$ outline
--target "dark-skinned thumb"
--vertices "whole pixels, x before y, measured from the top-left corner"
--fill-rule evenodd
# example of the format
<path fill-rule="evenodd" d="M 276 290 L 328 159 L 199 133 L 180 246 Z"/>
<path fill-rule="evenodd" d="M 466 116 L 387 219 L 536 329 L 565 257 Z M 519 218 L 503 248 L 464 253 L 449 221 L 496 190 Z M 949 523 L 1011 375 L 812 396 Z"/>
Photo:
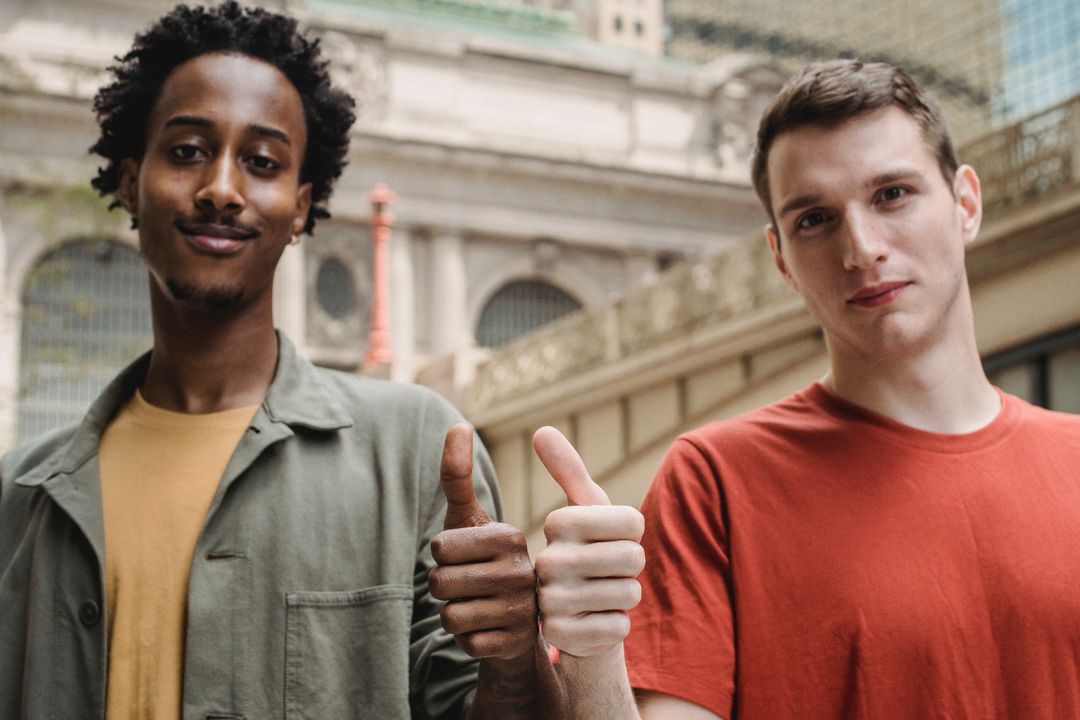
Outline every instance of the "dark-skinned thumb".
<path fill-rule="evenodd" d="M 441 483 L 447 502 L 447 509 L 444 525 L 444 530 L 456 529 L 479 526 L 490 522 L 490 518 L 475 497 L 472 479 L 472 453 L 473 431 L 468 424 L 460 423 L 451 427 L 447 433 L 443 450 L 440 472 Z"/>

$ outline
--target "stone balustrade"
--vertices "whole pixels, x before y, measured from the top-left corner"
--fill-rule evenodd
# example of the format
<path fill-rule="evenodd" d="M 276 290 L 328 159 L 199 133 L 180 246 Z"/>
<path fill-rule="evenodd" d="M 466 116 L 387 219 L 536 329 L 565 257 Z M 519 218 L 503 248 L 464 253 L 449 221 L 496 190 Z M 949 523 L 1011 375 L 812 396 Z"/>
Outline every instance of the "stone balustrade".
<path fill-rule="evenodd" d="M 663 274 L 653 284 L 640 288 L 610 305 L 576 312 L 525 336 L 496 351 L 478 369 L 464 405 L 470 414 L 478 414 L 493 406 L 539 388 L 618 361 L 710 325 L 765 308 L 790 294 L 774 267 L 766 242 L 759 238 L 748 239 L 698 262 L 679 264 Z"/>

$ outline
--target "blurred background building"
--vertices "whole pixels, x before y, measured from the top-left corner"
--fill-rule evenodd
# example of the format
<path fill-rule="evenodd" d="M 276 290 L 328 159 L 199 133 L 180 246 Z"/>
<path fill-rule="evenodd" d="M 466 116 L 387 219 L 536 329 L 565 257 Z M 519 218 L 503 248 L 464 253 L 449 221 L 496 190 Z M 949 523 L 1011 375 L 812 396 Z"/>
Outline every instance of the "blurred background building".
<path fill-rule="evenodd" d="M 981 349 L 994 382 L 1039 404 L 1080 413 L 1080 4 L 1069 0 L 970 0 L 869 4 L 848 0 L 378 0 L 282 0 L 262 4 L 291 12 L 322 36 L 340 81 L 357 97 L 360 111 L 349 166 L 330 207 L 335 217 L 283 258 L 276 285 L 278 322 L 317 363 L 357 371 L 367 344 L 372 271 L 368 190 L 384 181 L 398 193 L 389 264 L 394 359 L 378 372 L 435 387 L 459 404 L 485 437 L 504 485 L 508 517 L 538 539 L 542 518 L 563 500 L 530 451 L 529 435 L 540 423 L 560 426 L 581 450 L 594 475 L 618 502 L 639 502 L 667 444 L 681 431 L 779 398 L 820 376 L 827 365 L 819 330 L 774 270 L 759 230 L 765 220 L 749 187 L 748 160 L 760 112 L 791 71 L 810 59 L 844 56 L 889 60 L 907 67 L 941 100 L 959 141 L 961 160 L 975 165 L 983 182 L 986 220 L 968 259 Z M 149 346 L 145 275 L 124 217 L 88 190 L 95 161 L 84 153 L 96 135 L 89 102 L 111 57 L 127 48 L 133 33 L 172 5 L 162 0 L 11 0 L 0 7 L 0 447 L 78 417 L 100 385 L 129 357 Z"/>
<path fill-rule="evenodd" d="M 856 57 L 868 60 L 883 60 L 906 67 L 947 108 L 953 131 L 961 141 L 1072 97 L 1080 91 L 1080 5 L 1072 0 L 910 0 L 906 2 L 868 4 L 859 0 L 814 0 L 798 3 L 781 0 L 667 0 L 670 31 L 669 54 L 703 62 L 734 52 L 755 52 L 769 57 L 790 71 L 813 59 L 833 57 Z"/>
<path fill-rule="evenodd" d="M 369 189 L 381 181 L 398 193 L 389 260 L 394 361 L 379 370 L 398 380 L 432 383 L 456 398 L 488 350 L 570 311 L 599 305 L 644 282 L 681 258 L 701 256 L 748 234 L 763 219 L 745 178 L 746 147 L 734 148 L 712 131 L 717 119 L 716 97 L 756 68 L 757 58 L 742 55 L 710 68 L 662 56 L 660 2 L 634 2 L 632 12 L 612 15 L 611 4 L 533 4 L 474 0 L 294 0 L 264 4 L 291 12 L 321 37 L 338 82 L 357 97 L 358 111 L 349 164 L 331 203 L 334 218 L 285 255 L 275 287 L 278 323 L 317 363 L 357 370 L 368 340 L 372 277 Z M 134 33 L 171 7 L 172 0 L 11 0 L 0 9 L 0 448 L 79 417 L 93 396 L 122 363 L 150 345 L 145 280 L 125 215 L 88 188 L 97 160 L 85 152 L 97 136 L 90 103 L 111 59 L 129 47 Z M 608 46 L 591 37 L 587 28 L 612 39 Z M 614 16 L 626 32 L 611 34 Z"/>

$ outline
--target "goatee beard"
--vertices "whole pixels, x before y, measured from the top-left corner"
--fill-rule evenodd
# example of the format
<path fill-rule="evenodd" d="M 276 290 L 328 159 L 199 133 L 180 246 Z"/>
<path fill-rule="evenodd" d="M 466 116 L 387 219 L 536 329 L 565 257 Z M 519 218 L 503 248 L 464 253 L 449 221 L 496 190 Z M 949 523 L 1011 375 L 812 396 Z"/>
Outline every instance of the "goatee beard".
<path fill-rule="evenodd" d="M 200 288 L 190 283 L 181 283 L 174 280 L 167 280 L 166 284 L 171 295 L 176 301 L 196 304 L 215 311 L 230 311 L 240 306 L 244 297 L 243 288 L 231 287 Z"/>

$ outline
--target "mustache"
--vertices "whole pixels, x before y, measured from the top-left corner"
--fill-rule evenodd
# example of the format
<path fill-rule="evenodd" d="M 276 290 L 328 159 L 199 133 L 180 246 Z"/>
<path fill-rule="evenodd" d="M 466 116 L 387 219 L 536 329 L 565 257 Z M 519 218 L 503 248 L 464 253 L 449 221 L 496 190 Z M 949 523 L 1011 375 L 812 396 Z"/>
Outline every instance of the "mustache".
<path fill-rule="evenodd" d="M 260 234 L 255 227 L 239 222 L 232 216 L 207 213 L 194 216 L 181 216 L 174 221 L 174 225 L 177 229 L 186 234 L 206 234 L 248 239 Z"/>

